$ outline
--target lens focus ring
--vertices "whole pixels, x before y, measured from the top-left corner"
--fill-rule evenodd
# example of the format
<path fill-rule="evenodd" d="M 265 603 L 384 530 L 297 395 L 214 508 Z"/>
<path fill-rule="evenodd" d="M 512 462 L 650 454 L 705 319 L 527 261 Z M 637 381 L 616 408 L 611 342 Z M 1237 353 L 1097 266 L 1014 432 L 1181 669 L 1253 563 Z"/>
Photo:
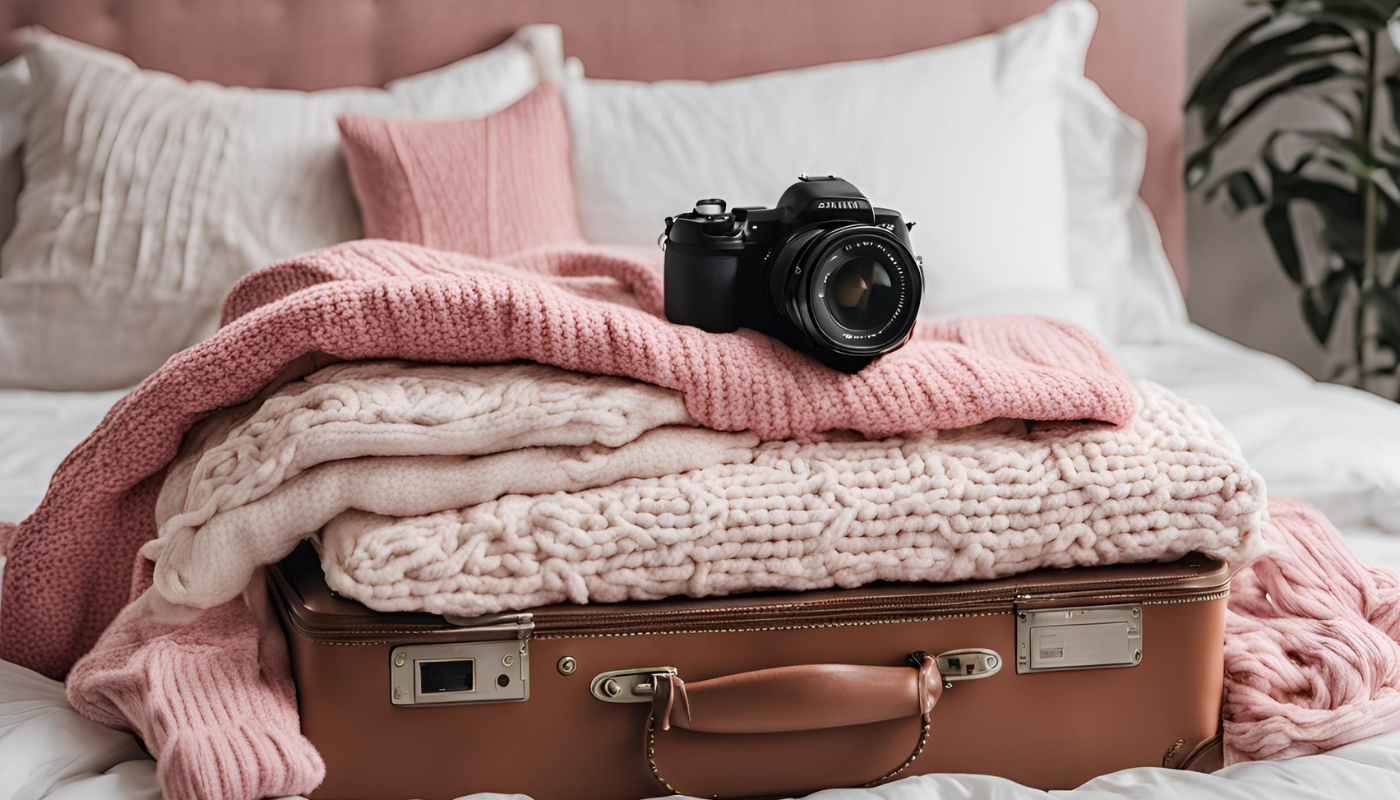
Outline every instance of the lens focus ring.
<path fill-rule="evenodd" d="M 836 228 L 802 232 L 784 243 L 772 266 L 771 285 L 774 303 L 788 319 L 818 345 L 839 354 L 854 356 L 874 356 L 896 348 L 906 341 L 915 323 L 922 292 L 922 270 L 905 244 L 886 229 L 867 225 L 847 225 Z"/>

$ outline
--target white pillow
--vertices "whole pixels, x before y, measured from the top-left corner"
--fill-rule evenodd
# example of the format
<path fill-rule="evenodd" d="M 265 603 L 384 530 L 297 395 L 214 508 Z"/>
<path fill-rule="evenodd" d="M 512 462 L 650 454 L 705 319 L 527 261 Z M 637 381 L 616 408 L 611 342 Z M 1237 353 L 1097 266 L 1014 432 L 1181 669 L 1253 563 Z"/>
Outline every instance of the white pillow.
<path fill-rule="evenodd" d="M 771 205 L 799 173 L 838 175 L 851 181 L 878 205 L 895 209 L 917 224 L 912 233 L 915 252 L 924 257 L 926 297 L 973 288 L 1037 289 L 1069 287 L 1065 169 L 1061 133 L 1061 81 L 1081 74 L 1097 14 L 1087 0 L 1063 0 L 1045 12 L 990 35 L 890 58 L 828 65 L 719 82 L 667 81 L 652 83 L 567 78 L 563 84 L 571 131 L 575 182 L 584 234 L 597 243 L 654 244 L 667 216 L 688 210 L 698 197 L 723 197 L 733 205 Z"/>
<path fill-rule="evenodd" d="M 988 313 L 1023 313 L 1057 317 L 1077 323 L 1105 339 L 1123 343 L 1155 343 L 1168 338 L 1188 321 L 1184 299 L 1161 242 L 1154 218 L 1138 194 L 1146 161 L 1147 135 L 1141 123 L 1121 111 L 1093 81 L 1081 75 L 1066 79 L 1061 88 L 1065 105 L 1063 132 L 1068 188 L 1068 246 L 1071 286 L 1064 288 L 1019 289 L 1012 287 L 989 290 L 979 287 L 925 296 L 920 316 L 933 317 Z"/>
<path fill-rule="evenodd" d="M 222 296 L 236 280 L 253 269 L 295 254 L 360 237 L 361 226 L 340 150 L 335 116 L 348 112 L 401 117 L 481 116 L 507 107 L 537 85 L 539 73 L 557 74 L 563 53 L 557 26 L 531 26 L 498 47 L 437 70 L 390 83 L 386 88 L 345 88 L 312 93 L 224 87 L 140 69 L 124 57 L 49 34 L 36 35 L 24 44 L 32 79 L 24 152 L 25 185 L 19 197 L 16 227 L 0 253 L 0 388 L 101 389 L 136 383 L 174 353 L 212 332 Z"/>
<path fill-rule="evenodd" d="M 1161 242 L 1156 223 L 1138 193 L 1146 161 L 1147 137 L 1143 125 L 1117 108 L 1094 81 L 1081 77 L 1067 82 L 1064 88 L 1067 106 L 1064 129 L 1069 188 L 1069 265 L 1075 288 L 1095 298 L 1094 314 L 1101 325 L 1101 335 L 1116 342 L 1153 343 L 1187 321 L 1185 301 Z"/>

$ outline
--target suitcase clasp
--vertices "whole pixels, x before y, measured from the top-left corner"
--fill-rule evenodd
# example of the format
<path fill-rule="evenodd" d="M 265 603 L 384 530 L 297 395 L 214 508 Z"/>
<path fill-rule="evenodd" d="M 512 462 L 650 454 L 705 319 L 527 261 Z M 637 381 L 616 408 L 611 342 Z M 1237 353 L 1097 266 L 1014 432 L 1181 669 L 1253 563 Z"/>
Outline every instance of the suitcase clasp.
<path fill-rule="evenodd" d="M 936 656 L 937 667 L 944 681 L 945 688 L 951 688 L 951 682 L 974 680 L 989 677 L 1000 671 L 1002 664 L 1002 659 L 996 651 L 980 648 L 972 648 L 947 651 Z"/>
<path fill-rule="evenodd" d="M 679 674 L 676 668 L 667 666 L 657 667 L 625 669 L 600 673 L 594 677 L 590 683 L 590 692 L 598 700 L 613 703 L 634 703 L 651 702 L 655 694 L 657 679 L 662 676 Z"/>

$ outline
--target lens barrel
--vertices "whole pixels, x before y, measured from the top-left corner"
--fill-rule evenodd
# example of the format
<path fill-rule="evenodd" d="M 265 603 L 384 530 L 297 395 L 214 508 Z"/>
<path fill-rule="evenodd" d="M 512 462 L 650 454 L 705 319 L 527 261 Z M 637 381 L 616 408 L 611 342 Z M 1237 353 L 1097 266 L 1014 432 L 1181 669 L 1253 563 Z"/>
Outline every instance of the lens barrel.
<path fill-rule="evenodd" d="M 903 345 L 914 326 L 922 293 L 922 271 L 910 249 L 890 231 L 874 225 L 848 224 L 831 227 L 816 227 L 796 232 L 777 246 L 768 261 L 771 270 L 769 284 L 774 308 L 818 345 L 841 355 L 874 357 Z"/>

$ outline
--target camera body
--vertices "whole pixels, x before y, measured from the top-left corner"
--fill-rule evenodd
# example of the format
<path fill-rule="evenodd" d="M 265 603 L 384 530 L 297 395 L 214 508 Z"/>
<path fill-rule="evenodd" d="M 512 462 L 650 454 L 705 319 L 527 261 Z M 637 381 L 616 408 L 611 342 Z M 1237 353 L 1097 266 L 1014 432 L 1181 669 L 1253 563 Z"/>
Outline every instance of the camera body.
<path fill-rule="evenodd" d="M 774 208 L 742 207 L 727 211 L 721 199 L 699 200 L 693 211 L 666 219 L 665 248 L 665 312 L 668 320 L 714 332 L 731 332 L 742 326 L 772 336 L 836 369 L 853 374 L 880 355 L 902 346 L 912 333 L 923 289 L 922 265 L 911 251 L 908 228 L 898 211 L 876 207 L 850 183 L 831 176 L 816 178 L 803 177 L 785 191 Z"/>

